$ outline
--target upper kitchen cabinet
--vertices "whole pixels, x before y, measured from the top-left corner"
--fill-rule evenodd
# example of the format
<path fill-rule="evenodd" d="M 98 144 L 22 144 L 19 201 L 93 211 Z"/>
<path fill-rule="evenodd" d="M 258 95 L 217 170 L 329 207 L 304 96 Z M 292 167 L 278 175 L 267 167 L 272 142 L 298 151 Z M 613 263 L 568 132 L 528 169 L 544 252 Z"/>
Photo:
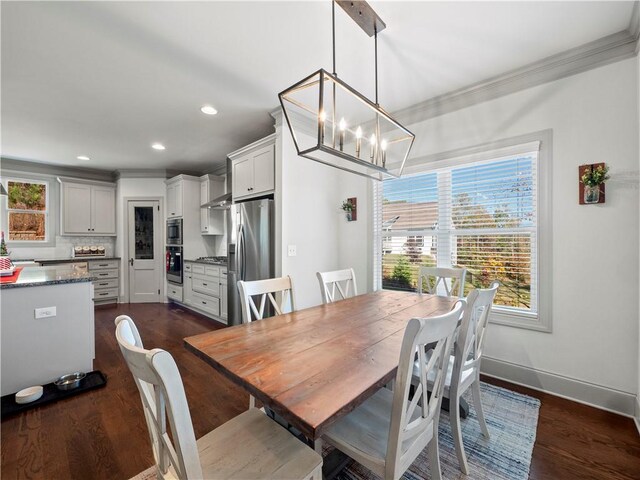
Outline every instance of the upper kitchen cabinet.
<path fill-rule="evenodd" d="M 233 200 L 240 200 L 272 193 L 275 188 L 275 133 L 250 145 L 230 154 L 229 157 L 232 162 L 232 187 Z"/>
<path fill-rule="evenodd" d="M 179 175 L 167 181 L 167 218 L 178 217 L 183 217 L 183 182 Z"/>
<path fill-rule="evenodd" d="M 102 235 L 107 236 L 116 235 L 116 188 L 115 184 L 104 182 L 87 182 L 80 180 L 59 177 L 61 196 L 61 235 Z"/>
<path fill-rule="evenodd" d="M 224 211 L 204 207 L 200 209 L 200 223 L 202 235 L 224 235 Z M 200 198 L 201 206 L 224 194 L 225 192 L 225 178 L 220 176 L 210 175 L 203 175 L 200 179 Z"/>

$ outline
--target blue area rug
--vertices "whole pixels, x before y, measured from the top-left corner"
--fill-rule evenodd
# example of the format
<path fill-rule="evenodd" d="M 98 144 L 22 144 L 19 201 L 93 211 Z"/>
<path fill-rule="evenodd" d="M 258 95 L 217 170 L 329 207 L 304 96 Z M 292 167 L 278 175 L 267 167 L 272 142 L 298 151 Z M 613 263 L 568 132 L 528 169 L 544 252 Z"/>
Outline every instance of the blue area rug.
<path fill-rule="evenodd" d="M 485 383 L 481 383 L 482 402 L 491 439 L 485 439 L 481 432 L 472 405 L 468 417 L 462 420 L 462 434 L 470 472 L 468 476 L 460 471 L 454 449 L 449 422 L 448 413 L 443 411 L 440 417 L 439 431 L 440 459 L 443 478 L 449 480 L 467 479 L 480 480 L 528 480 L 532 454 L 536 433 L 540 403 L 537 399 Z M 402 477 L 403 480 L 423 480 L 431 477 L 426 449 Z M 356 462 L 352 463 L 335 478 L 338 480 L 380 480 L 378 476 Z M 151 467 L 130 480 L 155 480 L 155 467 Z M 471 405 L 471 393 L 465 397 Z M 331 451 L 330 447 L 325 449 L 325 455 Z"/>
<path fill-rule="evenodd" d="M 468 476 L 462 473 L 459 468 L 451 434 L 448 413 L 443 411 L 440 417 L 439 432 L 440 459 L 443 478 L 449 480 L 465 479 L 484 480 L 528 480 L 533 448 L 535 442 L 540 400 L 485 383 L 481 383 L 482 402 L 491 439 L 486 439 L 482 434 L 472 405 L 468 417 L 462 420 L 462 434 L 470 472 Z M 432 478 L 425 449 L 402 478 L 404 480 L 422 480 Z M 380 477 L 353 461 L 336 479 L 341 480 L 378 480 Z M 471 405 L 471 392 L 464 396 Z"/>

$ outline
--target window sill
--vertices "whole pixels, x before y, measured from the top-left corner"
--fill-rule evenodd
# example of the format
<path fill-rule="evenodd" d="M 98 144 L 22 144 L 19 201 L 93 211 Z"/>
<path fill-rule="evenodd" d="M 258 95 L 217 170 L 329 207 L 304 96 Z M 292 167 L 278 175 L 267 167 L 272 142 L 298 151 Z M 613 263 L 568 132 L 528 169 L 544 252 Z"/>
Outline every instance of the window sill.
<path fill-rule="evenodd" d="M 544 322 L 540 317 L 538 313 L 533 313 L 521 311 L 515 311 L 507 308 L 493 307 L 490 318 L 490 323 L 543 332 L 550 333 L 552 332 L 550 322 Z"/>

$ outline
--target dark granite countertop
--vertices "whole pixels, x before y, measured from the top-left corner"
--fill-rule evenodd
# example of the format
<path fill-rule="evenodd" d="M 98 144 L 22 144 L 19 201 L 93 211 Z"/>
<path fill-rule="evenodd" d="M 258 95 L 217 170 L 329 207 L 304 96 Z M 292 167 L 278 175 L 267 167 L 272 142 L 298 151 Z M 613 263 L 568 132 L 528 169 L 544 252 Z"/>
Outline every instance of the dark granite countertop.
<path fill-rule="evenodd" d="M 192 260 L 186 259 L 185 258 L 184 263 L 195 263 L 213 266 L 223 267 L 227 268 L 227 261 L 219 263 L 217 262 L 198 260 L 199 259 Z"/>
<path fill-rule="evenodd" d="M 14 260 L 14 262 L 33 261 L 42 264 L 50 265 L 57 264 L 72 263 L 76 262 L 108 260 L 120 260 L 122 257 L 102 256 L 94 256 L 92 257 L 80 257 L 72 258 L 50 259 L 34 259 Z"/>
<path fill-rule="evenodd" d="M 24 267 L 15 283 L 0 283 L 0 290 L 23 287 L 27 287 L 51 285 L 74 283 L 89 282 L 95 278 L 85 269 L 81 270 L 75 269 L 70 266 L 64 265 L 58 266 L 34 267 Z"/>

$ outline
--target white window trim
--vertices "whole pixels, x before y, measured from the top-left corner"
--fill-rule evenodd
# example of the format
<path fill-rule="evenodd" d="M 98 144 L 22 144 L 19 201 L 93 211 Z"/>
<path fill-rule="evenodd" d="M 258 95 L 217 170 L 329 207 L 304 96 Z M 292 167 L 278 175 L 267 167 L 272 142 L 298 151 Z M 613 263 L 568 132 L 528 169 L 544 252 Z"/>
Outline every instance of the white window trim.
<path fill-rule="evenodd" d="M 408 162 L 403 174 L 427 173 L 464 164 L 509 157 L 534 150 L 538 150 L 537 167 L 537 217 L 535 258 L 531 261 L 537 261 L 537 313 L 506 307 L 494 306 L 489 322 L 503 325 L 549 333 L 552 332 L 552 186 L 552 148 L 553 131 L 549 129 L 480 145 L 454 150 L 438 154 L 415 158 Z M 371 200 L 375 203 L 374 210 L 379 213 L 374 218 L 373 243 L 374 247 L 374 286 L 381 289 L 381 267 L 376 267 L 382 263 L 382 234 L 381 230 L 382 214 L 382 184 L 376 181 Z"/>
<path fill-rule="evenodd" d="M 55 236 L 51 230 L 53 224 L 51 221 L 52 213 L 51 196 L 51 180 L 34 177 L 8 176 L 2 179 L 3 186 L 8 193 L 8 182 L 44 184 L 46 188 L 45 190 L 46 194 L 45 203 L 46 208 L 44 211 L 32 210 L 10 209 L 8 205 L 8 197 L 3 206 L 3 211 L 4 223 L 6 226 L 6 235 L 5 239 L 7 246 L 12 246 L 17 248 L 24 247 L 48 247 L 53 245 Z M 45 240 L 9 240 L 9 216 L 11 212 L 26 213 L 37 213 L 45 215 Z"/>

